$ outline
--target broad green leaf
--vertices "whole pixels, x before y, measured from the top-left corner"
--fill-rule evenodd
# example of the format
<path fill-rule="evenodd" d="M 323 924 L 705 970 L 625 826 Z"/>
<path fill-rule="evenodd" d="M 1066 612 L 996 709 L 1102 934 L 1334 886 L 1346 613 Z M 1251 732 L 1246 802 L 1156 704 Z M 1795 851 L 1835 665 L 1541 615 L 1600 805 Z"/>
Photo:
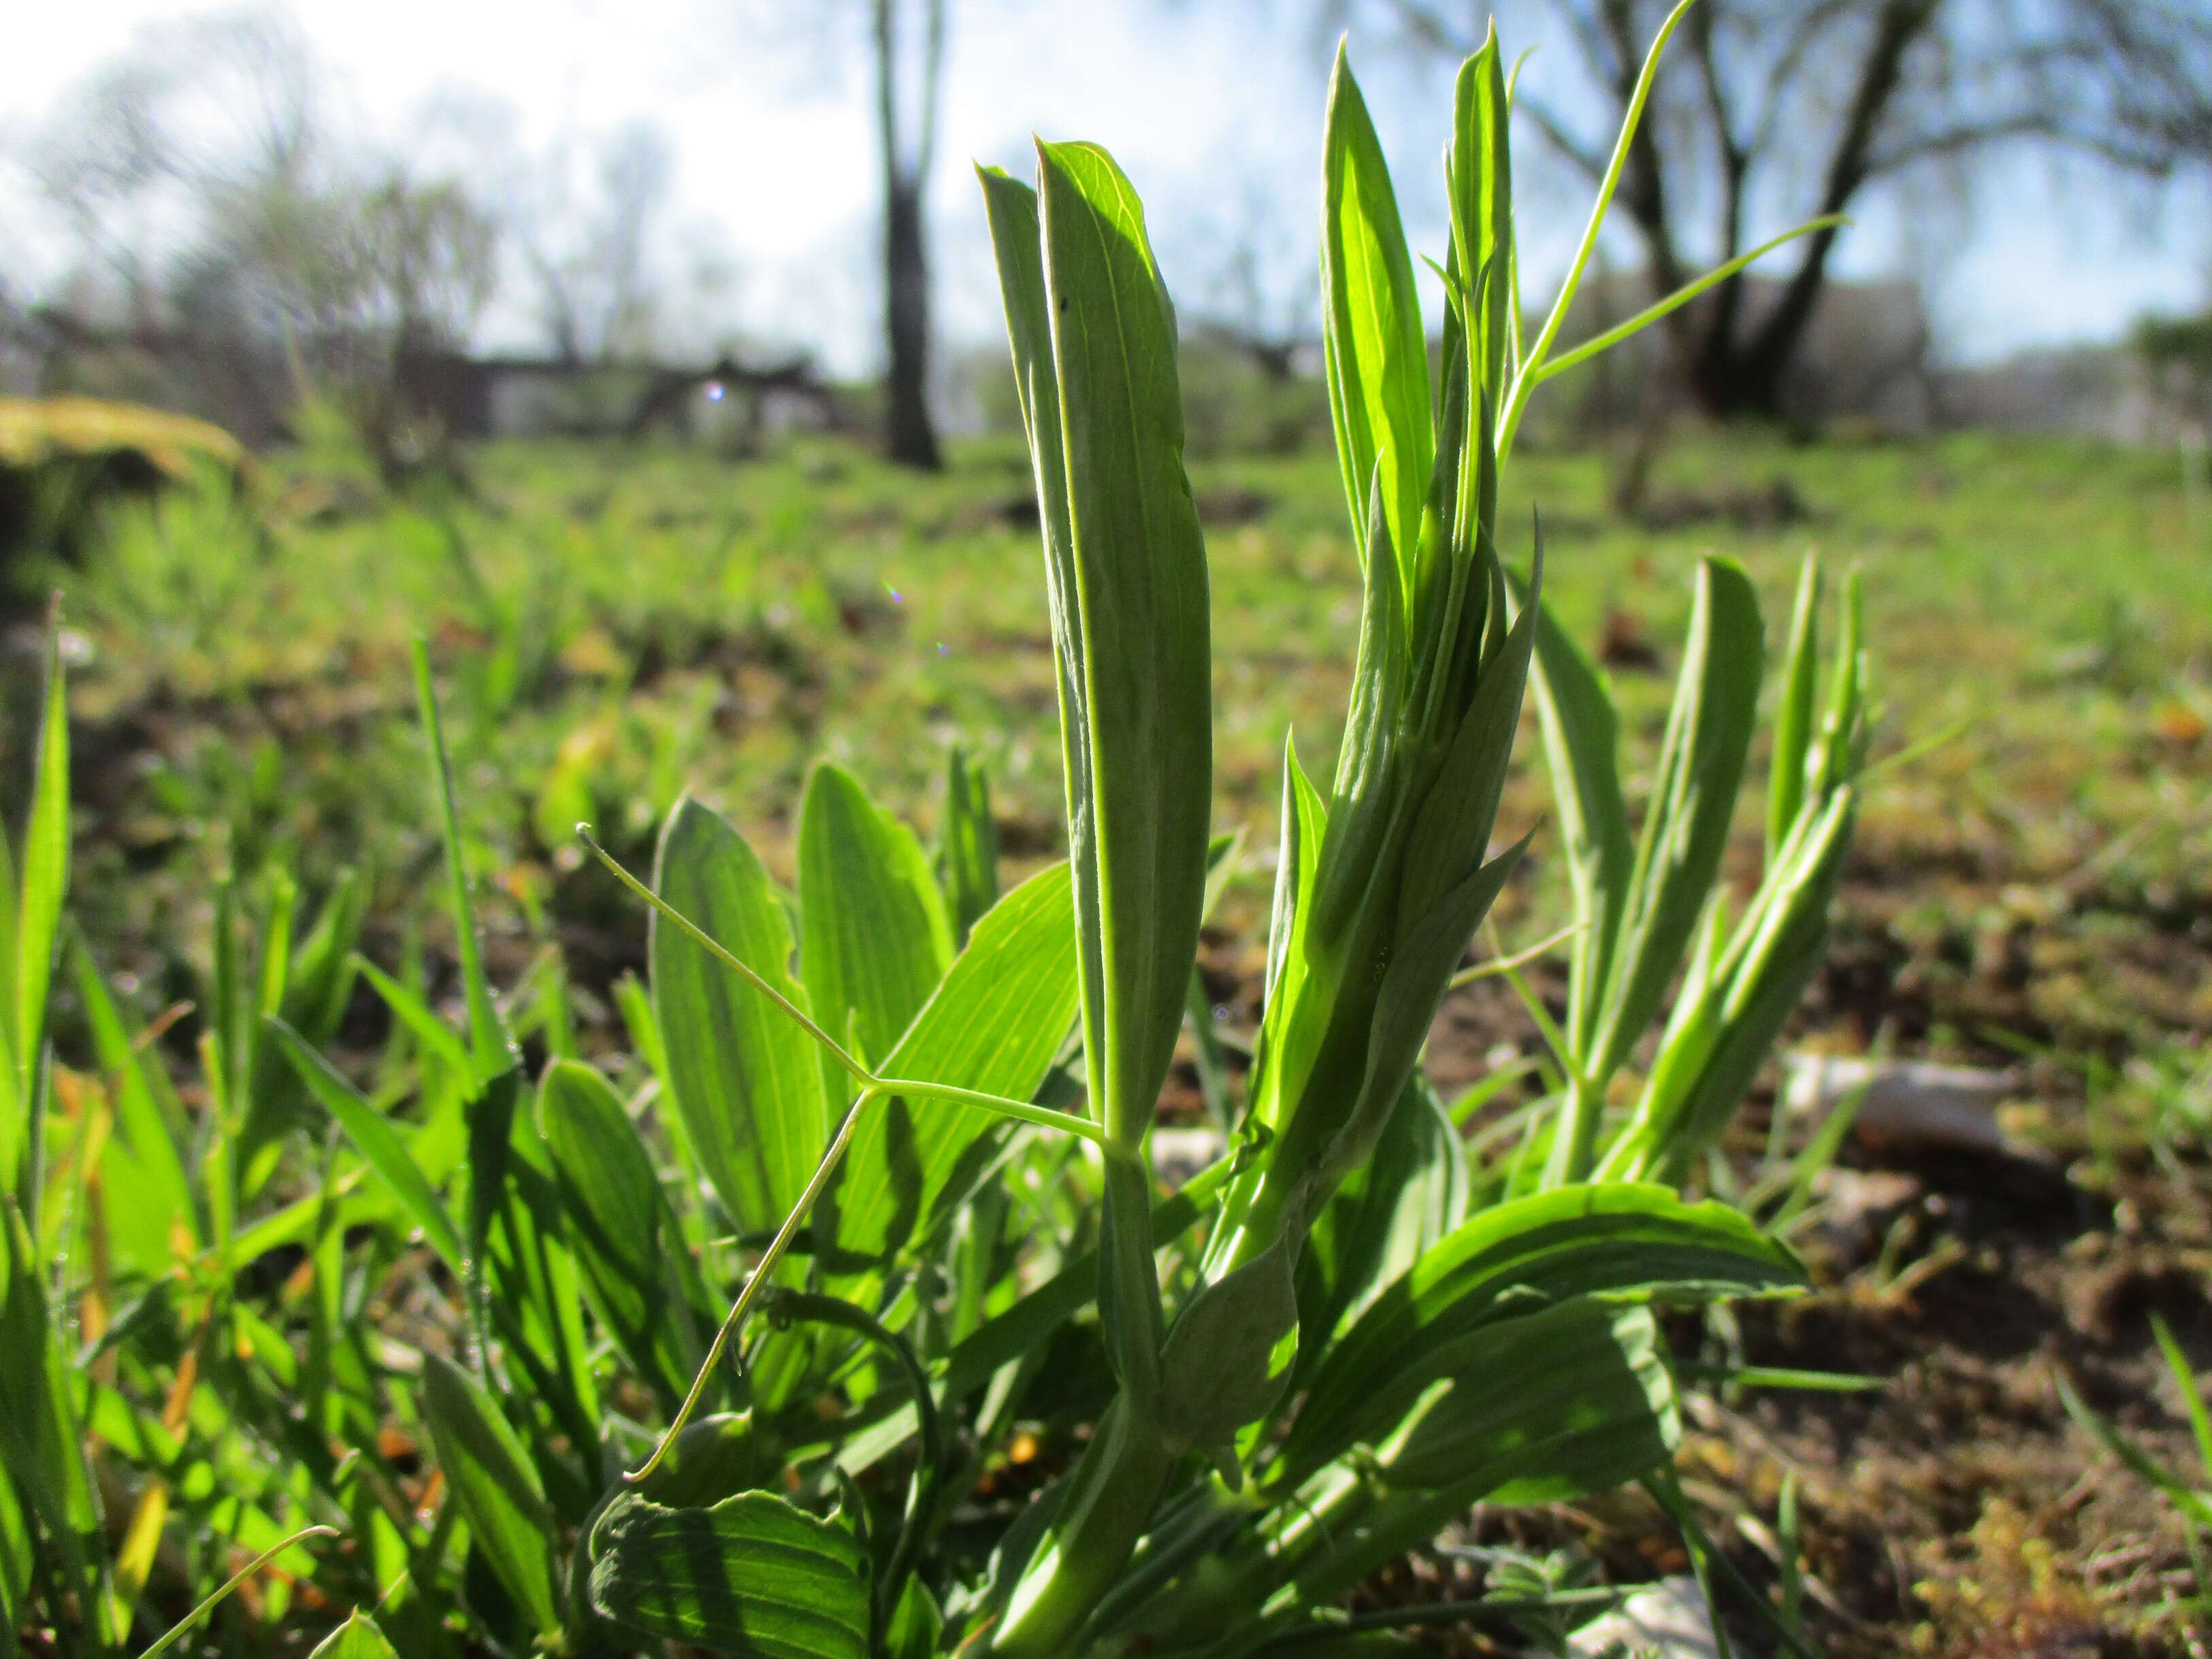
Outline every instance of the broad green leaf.
<path fill-rule="evenodd" d="M 966 947 L 896 1048 L 879 1065 L 884 1075 L 938 1083 L 1024 1100 L 1034 1095 L 1067 1039 L 1077 1010 L 1076 951 L 1067 865 L 1050 866 L 1006 896 L 978 922 Z M 1012 1130 L 1007 1119 L 951 1101 L 893 1097 L 872 1104 L 856 1127 L 836 1183 L 823 1206 L 833 1270 L 848 1274 L 886 1266 L 896 1254 L 919 1249 L 981 1181 Z"/>
<path fill-rule="evenodd" d="M 374 1620 L 357 1609 L 337 1629 L 313 1650 L 308 1659 L 400 1659 L 398 1655 Z"/>
<path fill-rule="evenodd" d="M 542 1074 L 537 1101 L 538 1119 L 559 1182 L 568 1237 L 576 1252 L 594 1310 L 630 1362 L 672 1410 L 688 1387 L 702 1352 L 691 1311 L 702 1297 L 686 1293 L 696 1273 L 648 1154 L 612 1087 L 599 1073 L 576 1060 L 556 1060 Z"/>
<path fill-rule="evenodd" d="M 1764 646 L 1756 592 L 1739 566 L 1711 557 L 1700 562 L 1689 641 L 1624 908 L 1610 976 L 1586 1069 L 1601 1081 L 1618 1068 L 1651 1021 L 1678 967 L 1718 874 L 1757 717 Z"/>
<path fill-rule="evenodd" d="M 1342 1337 L 1317 1370 L 1285 1451 L 1292 1468 L 1316 1468 L 1341 1449 L 1353 1421 L 1380 1387 L 1410 1372 L 1438 1346 L 1493 1320 L 1522 1315 L 1541 1303 L 1592 1294 L 1622 1298 L 1692 1301 L 1798 1290 L 1807 1283 L 1801 1263 L 1737 1212 L 1717 1202 L 1687 1203 L 1663 1186 L 1617 1182 L 1561 1188 L 1495 1206 L 1474 1216 L 1423 1255 L 1407 1275 L 1389 1285 Z"/>
<path fill-rule="evenodd" d="M 1820 571 L 1817 557 L 1808 556 L 1803 563 L 1793 614 L 1789 647 L 1777 705 L 1770 769 L 1766 849 L 1770 862 L 1776 857 L 1796 820 L 1805 797 L 1807 764 L 1814 731 L 1817 670 L 1818 612 L 1820 595 Z"/>
<path fill-rule="evenodd" d="M 908 1577 L 887 1624 L 882 1644 L 883 1659 L 930 1659 L 939 1652 L 945 1620 L 933 1597 L 918 1577 Z"/>
<path fill-rule="evenodd" d="M 1325 362 L 1337 447 L 1356 542 L 1363 561 L 1378 544 L 1370 489 L 1379 503 L 1399 580 L 1381 586 L 1406 616 L 1418 592 L 1423 514 L 1436 453 L 1427 344 L 1410 256 L 1380 140 L 1341 46 L 1329 88 L 1325 136 L 1322 269 Z"/>
<path fill-rule="evenodd" d="M 800 1194 L 825 1148 L 830 1127 L 815 1042 L 787 1013 L 681 931 L 662 924 L 656 913 L 649 939 L 653 997 L 677 1107 L 699 1160 L 742 1232 L 768 1232 L 778 1226 Z M 720 817 L 688 795 L 676 805 L 660 842 L 653 884 L 659 896 L 802 1008 L 806 993 L 791 975 L 792 929 L 765 871 L 741 836 Z"/>
<path fill-rule="evenodd" d="M 554 1520 L 537 1472 L 515 1434 L 489 1394 L 471 1376 L 440 1355 L 425 1355 L 422 1387 L 422 1411 L 439 1464 L 474 1542 L 537 1632 L 550 1637 L 561 1629 Z"/>
<path fill-rule="evenodd" d="M 634 1632 L 749 1659 L 869 1659 L 870 1613 L 862 1552 L 847 1527 L 813 1517 L 771 1493 L 752 1491 L 705 1509 L 670 1509 L 629 1494 L 616 1499 L 593 1527 L 589 1542 L 591 1603 L 599 1613 Z"/>
<path fill-rule="evenodd" d="M 929 863 L 912 831 L 873 804 L 857 779 L 826 762 L 815 769 L 804 797 L 798 836 L 800 961 L 810 1012 L 831 1032 L 857 1036 L 864 1061 L 872 1064 L 889 1052 L 941 980 L 952 956 L 951 927 Z M 853 1082 L 830 1054 L 822 1054 L 826 1089 L 839 1100 L 851 1096 Z"/>
<path fill-rule="evenodd" d="M 948 763 L 946 800 L 936 866 L 957 945 L 964 946 L 975 924 L 1000 897 L 998 833 L 992 811 L 988 780 L 981 767 L 970 764 L 960 749 L 953 748 Z"/>
<path fill-rule="evenodd" d="M 1385 1392 L 1393 1399 L 1409 1392 L 1419 1399 L 1377 1452 L 1383 1480 L 1396 1488 L 1452 1489 L 1468 1498 L 1516 1506 L 1566 1501 L 1624 1484 L 1668 1459 L 1680 1437 L 1673 1388 L 1650 1310 L 1577 1298 L 1508 1322 L 1480 1328 L 1445 1346 L 1423 1365 L 1420 1376 L 1442 1382 Z"/>
<path fill-rule="evenodd" d="M 296 1032 L 272 1015 L 265 1024 L 307 1088 L 331 1113 L 356 1149 L 423 1233 L 424 1238 L 455 1273 L 465 1273 L 470 1256 L 451 1216 L 394 1126 Z"/>
<path fill-rule="evenodd" d="M 471 901 L 449 760 L 425 644 L 418 637 L 413 650 L 418 702 L 430 761 L 432 784 L 446 854 L 456 932 L 456 944 L 468 1010 L 474 1076 L 481 1085 L 518 1063 L 514 1040 L 492 996 L 483 962 L 481 941 Z"/>

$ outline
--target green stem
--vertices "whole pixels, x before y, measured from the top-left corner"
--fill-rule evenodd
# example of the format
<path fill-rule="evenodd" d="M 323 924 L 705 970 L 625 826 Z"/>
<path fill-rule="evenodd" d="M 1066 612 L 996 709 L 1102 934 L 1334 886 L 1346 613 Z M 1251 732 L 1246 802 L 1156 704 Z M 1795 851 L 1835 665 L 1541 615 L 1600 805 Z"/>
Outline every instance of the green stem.
<path fill-rule="evenodd" d="M 1067 1481 L 1059 1513 L 1022 1574 L 989 1649 L 1000 1659 L 1062 1659 L 1073 1638 L 1126 1566 L 1179 1459 L 1148 1416 L 1132 1409 L 1127 1391 L 1117 1395 Z"/>
<path fill-rule="evenodd" d="M 1647 54 L 1622 122 L 1614 149 L 1579 246 L 1555 302 L 1512 385 L 1499 426 L 1495 451 L 1501 459 L 1509 453 L 1523 411 L 1537 382 L 1551 346 L 1565 320 L 1597 240 L 1624 169 L 1654 83 L 1663 48 L 1695 0 L 1680 0 L 1662 25 Z"/>
<path fill-rule="evenodd" d="M 862 1109 L 883 1092 L 878 1085 L 865 1086 L 843 1114 L 815 1171 L 735 1300 L 717 1333 L 681 1407 L 645 1464 L 623 1478 L 632 1486 L 647 1479 L 668 1455 L 672 1444 L 696 1410 L 723 1356 L 746 1317 L 769 1283 L 770 1276 L 840 1162 Z"/>
<path fill-rule="evenodd" d="M 189 1631 L 250 1577 L 277 1555 L 311 1537 L 338 1537 L 337 1528 L 323 1525 L 312 1525 L 291 1534 L 255 1558 L 196 1607 L 142 1654 L 139 1659 L 152 1659 L 175 1645 Z"/>

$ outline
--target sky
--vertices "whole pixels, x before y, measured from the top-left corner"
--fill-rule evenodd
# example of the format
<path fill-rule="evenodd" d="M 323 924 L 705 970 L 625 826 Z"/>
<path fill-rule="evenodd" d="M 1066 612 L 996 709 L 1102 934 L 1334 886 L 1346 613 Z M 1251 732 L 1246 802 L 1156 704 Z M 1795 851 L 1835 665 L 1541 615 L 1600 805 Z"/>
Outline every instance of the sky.
<path fill-rule="evenodd" d="M 403 135 L 428 100 L 465 88 L 513 106 L 517 144 L 542 149 L 564 131 L 605 134 L 641 117 L 662 126 L 678 158 L 672 217 L 685 239 L 724 248 L 737 275 L 722 303 L 745 332 L 808 344 L 838 370 L 867 369 L 878 347 L 871 257 L 878 190 L 869 82 L 851 0 L 292 0 L 291 9 L 362 131 Z M 1262 222 L 1285 264 L 1310 259 L 1327 48 L 1296 8 L 1250 0 L 954 0 L 943 130 L 930 189 L 936 294 L 941 331 L 956 346 L 998 337 L 996 293 L 971 158 L 1028 173 L 1028 134 L 1097 139 L 1112 149 L 1147 199 L 1167 282 L 1185 304 L 1221 270 L 1225 238 Z M 1948 356 L 1984 362 L 2023 348 L 2114 337 L 2143 312 L 2197 307 L 2212 283 L 2212 240 L 2182 193 L 2121 191 L 2024 159 L 1995 167 L 1962 225 L 1941 204 L 1938 236 L 1916 232 L 1911 201 L 1870 198 L 1838 254 L 1844 275 L 1915 275 L 1928 285 Z M 74 0 L 17 9 L 0 64 L 0 146 L 34 128 L 72 81 L 128 48 L 144 27 L 196 9 L 156 0 Z M 1442 242 L 1438 162 L 1449 100 L 1447 83 L 1355 34 L 1352 42 L 1418 249 Z M 1556 169 L 1522 173 L 1523 285 L 1539 295 L 1563 266 L 1586 204 Z M 526 320 L 513 307 L 486 319 L 495 343 L 518 343 Z M 0 187 L 0 215 L 26 213 L 21 185 Z M 1541 52 L 1528 70 L 1532 87 L 1551 71 Z M 826 31 L 808 21 L 820 13 L 847 20 Z"/>

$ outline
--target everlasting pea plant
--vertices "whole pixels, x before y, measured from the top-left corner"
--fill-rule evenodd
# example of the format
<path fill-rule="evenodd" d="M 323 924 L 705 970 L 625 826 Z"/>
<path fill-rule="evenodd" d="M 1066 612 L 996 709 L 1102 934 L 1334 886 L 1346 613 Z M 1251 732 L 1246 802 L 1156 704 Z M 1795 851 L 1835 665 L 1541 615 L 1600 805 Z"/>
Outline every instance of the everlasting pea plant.
<path fill-rule="evenodd" d="M 1163 1193 L 1146 1141 L 1185 1016 L 1200 925 L 1236 849 L 1212 833 L 1208 577 L 1183 459 L 1174 315 L 1131 184 L 1095 145 L 1041 143 L 1036 185 L 982 173 L 1038 497 L 1066 772 L 1070 857 L 1001 894 L 985 781 L 955 757 L 937 856 L 835 766 L 814 771 L 800 811 L 794 901 L 726 821 L 688 799 L 668 818 L 649 882 L 599 856 L 653 908 L 649 987 L 617 989 L 636 1057 L 613 1074 L 572 1058 L 558 980 L 501 1001 L 483 969 L 426 659 L 418 674 L 461 945 L 465 1029 L 351 951 L 359 911 L 343 893 L 295 945 L 289 894 L 271 897 L 252 977 L 226 908 L 204 1130 L 192 1135 L 82 963 L 121 1130 L 59 1161 L 88 1203 L 54 1220 L 42 1023 L 66 860 L 66 793 L 42 769 L 0 987 L 0 1176 L 9 1195 L 0 1315 L 0 1656 L 36 1607 L 88 1655 L 122 1652 L 168 1504 L 217 1508 L 335 1605 L 368 1604 L 407 1652 L 659 1652 L 665 1642 L 766 1658 L 1387 1652 L 1400 1638 L 1340 1611 L 1351 1589 L 1473 1505 L 1551 1503 L 1643 1479 L 1683 1521 L 1701 1571 L 1712 1559 L 1667 1473 L 1679 1435 L 1676 1383 L 1654 1310 L 1800 1287 L 1797 1261 L 1736 1208 L 1684 1197 L 1818 962 L 1866 742 L 1855 595 L 1826 709 L 1817 708 L 1817 574 L 1808 570 L 1781 683 L 1764 879 L 1733 928 L 1720 898 L 1720 853 L 1745 774 L 1762 678 L 1759 609 L 1740 571 L 1707 562 L 1656 781 L 1632 836 L 1604 681 L 1544 607 L 1541 538 L 1498 523 L 1498 479 L 1535 388 L 1725 274 L 1570 352 L 1553 348 L 1651 85 L 1661 34 L 1562 294 L 1524 339 L 1506 142 L 1512 84 L 1493 38 L 1459 73 L 1447 159 L 1440 371 L 1377 136 L 1345 62 L 1329 88 L 1322 246 L 1328 384 L 1364 601 L 1353 690 L 1336 765 L 1324 788 L 1287 751 L 1263 1005 L 1242 1122 L 1220 1164 Z M 1565 1022 L 1529 998 L 1553 1053 L 1517 1151 L 1488 1162 L 1462 1132 L 1488 1091 L 1447 1109 L 1419 1065 L 1436 1013 L 1463 963 L 1528 839 L 1492 852 L 1508 763 L 1533 678 L 1577 908 Z M 46 1297 L 88 1212 L 118 1241 L 116 1294 L 143 1293 L 99 1348 L 121 1363 L 73 1376 Z M 370 1287 L 458 1286 L 453 1350 L 366 1343 L 356 1316 Z M 357 972 L 392 1008 L 400 1036 L 372 1093 L 321 1058 Z M 139 1508 L 111 1561 L 82 1443 L 85 1425 L 131 1457 Z M 282 1159 L 319 1158 L 308 1197 L 246 1221 Z M 243 1269 L 279 1247 L 304 1263 L 283 1296 L 256 1303 Z M 418 1427 L 440 1484 L 423 1498 L 380 1424 Z M 389 1651 L 365 1614 L 332 1633 L 331 1655 Z M 287 1531 L 303 1520 L 355 1540 L 324 1556 Z M 519 1030 L 555 1056 L 528 1081 Z"/>

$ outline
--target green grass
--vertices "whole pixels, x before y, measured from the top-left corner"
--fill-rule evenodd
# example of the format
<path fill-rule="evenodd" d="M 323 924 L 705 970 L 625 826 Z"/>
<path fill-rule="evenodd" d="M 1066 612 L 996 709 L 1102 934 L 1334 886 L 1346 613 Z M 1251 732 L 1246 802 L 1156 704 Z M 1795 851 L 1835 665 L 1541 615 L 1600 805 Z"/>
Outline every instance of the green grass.
<path fill-rule="evenodd" d="M 629 855 L 688 785 L 743 823 L 781 878 L 805 765 L 818 752 L 854 769 L 893 811 L 933 822 L 946 748 L 962 742 L 990 769 L 1009 854 L 1019 864 L 1055 853 L 1061 834 L 1052 676 L 1026 459 L 1017 441 L 958 445 L 947 475 L 919 478 L 823 441 L 738 464 L 691 451 L 548 443 L 495 445 L 471 456 L 470 489 L 447 500 L 384 500 L 328 465 L 279 457 L 250 502 L 182 495 L 124 512 L 85 567 L 53 575 L 91 652 L 72 689 L 80 738 L 80 918 L 106 961 L 135 973 L 149 1000 L 189 993 L 188 962 L 206 960 L 210 877 L 283 859 L 313 892 L 343 864 L 373 872 L 372 929 L 441 934 L 406 651 L 422 630 L 447 695 L 465 826 L 497 881 L 486 901 L 496 951 L 618 921 L 601 884 L 577 880 L 569 826 L 586 817 Z M 1882 709 L 1876 757 L 1954 730 L 1953 741 L 1873 787 L 1844 921 L 1881 967 L 1865 1017 L 1895 1012 L 1930 1047 L 1984 1045 L 1990 1028 L 2075 1042 L 2112 1041 L 2212 1020 L 2202 981 L 2211 863 L 2212 556 L 2185 544 L 2180 482 L 2169 459 L 2083 443 L 1984 438 L 1809 448 L 1732 434 L 1677 445 L 1654 475 L 1652 528 L 1607 514 L 1604 458 L 1529 450 L 1514 468 L 1501 524 L 1544 514 L 1553 602 L 1581 639 L 1611 639 L 1634 769 L 1656 746 L 1698 553 L 1740 558 L 1780 617 L 1804 550 L 1864 570 Z M 1322 454 L 1208 463 L 1194 479 L 1208 530 L 1216 651 L 1217 800 L 1261 849 L 1273 845 L 1279 747 L 1293 727 L 1310 768 L 1327 769 L 1348 680 L 1358 592 L 1336 465 Z M 1517 828 L 1549 810 L 1535 746 L 1524 744 L 1504 823 Z M 1255 879 L 1225 917 L 1256 936 L 1265 882 Z"/>

